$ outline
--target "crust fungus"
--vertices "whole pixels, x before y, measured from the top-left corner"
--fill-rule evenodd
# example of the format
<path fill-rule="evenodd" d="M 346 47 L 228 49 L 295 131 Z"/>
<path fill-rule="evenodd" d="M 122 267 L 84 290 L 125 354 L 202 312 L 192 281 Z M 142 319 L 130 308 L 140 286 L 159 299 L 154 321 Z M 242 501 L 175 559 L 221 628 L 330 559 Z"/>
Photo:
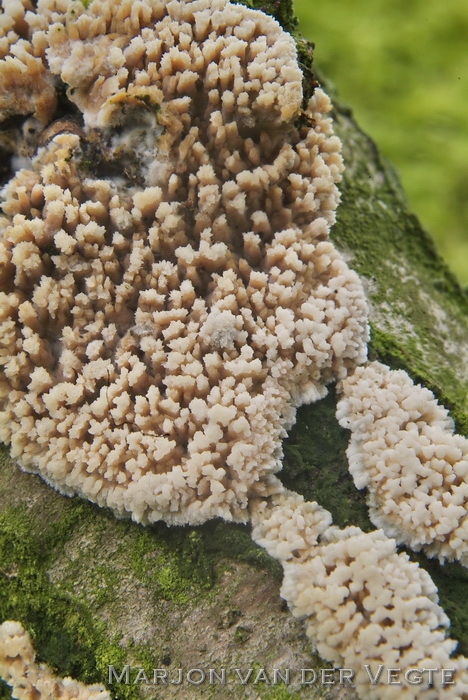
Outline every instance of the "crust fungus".
<path fill-rule="evenodd" d="M 446 409 L 438 404 L 431 391 L 413 383 L 403 370 L 393 371 L 381 363 L 374 362 L 358 369 L 341 384 L 342 397 L 337 406 L 337 417 L 341 425 L 351 430 L 351 440 L 347 451 L 350 468 L 356 487 L 368 489 L 371 521 L 388 535 L 416 550 L 423 549 L 429 556 L 436 557 L 441 561 L 458 559 L 467 566 L 468 519 L 467 515 L 468 495 L 468 439 L 454 433 L 454 425 Z"/>
<path fill-rule="evenodd" d="M 0 676 L 12 687 L 12 697 L 22 700 L 30 700 L 35 697 L 44 700 L 97 700 L 111 700 L 110 695 L 101 684 L 87 686 L 68 677 L 64 678 L 57 678 L 46 665 L 36 663 L 34 650 L 29 635 L 19 622 L 7 621 L 0 625 Z"/>
<path fill-rule="evenodd" d="M 82 133 L 58 133 L 43 145 L 27 169 L 19 170 L 5 188 L 0 232 L 2 333 L 1 438 L 26 470 L 36 471 L 64 493 L 77 493 L 141 522 L 200 523 L 216 516 L 245 522 L 249 498 L 279 488 L 273 476 L 281 467 L 281 440 L 299 404 L 325 396 L 326 385 L 365 359 L 367 331 L 366 306 L 361 284 L 327 238 L 339 197 L 336 185 L 343 169 L 339 141 L 331 132 L 329 99 L 317 88 L 307 107 L 311 128 L 301 118 L 302 86 L 294 42 L 270 16 L 227 2 L 97 1 L 86 10 L 80 4 L 43 2 L 24 16 L 26 41 L 35 46 L 39 34 L 47 44 L 43 61 L 49 80 L 56 74 L 83 121 Z"/>
<path fill-rule="evenodd" d="M 308 633 L 326 659 L 355 668 L 361 698 L 394 697 L 387 689 L 377 696 L 358 668 L 367 660 L 404 665 L 448 661 L 455 644 L 444 637 L 447 624 L 429 576 L 397 551 L 383 533 L 331 527 L 330 513 L 284 490 L 276 474 L 281 468 L 281 439 L 294 421 L 297 406 L 325 397 L 328 383 L 343 379 L 344 394 L 338 414 L 355 432 L 350 461 L 372 444 L 393 460 L 404 447 L 403 427 L 424 459 L 420 496 L 429 493 L 443 502 L 431 511 L 441 522 L 429 524 L 431 540 L 399 538 L 413 546 L 428 545 L 442 559 L 460 555 L 464 524 L 455 518 L 465 496 L 462 442 L 449 435 L 448 419 L 431 402 L 405 394 L 405 378 L 376 365 L 345 378 L 366 360 L 367 308 L 360 280 L 348 267 L 328 237 L 339 200 L 338 184 L 343 170 L 339 139 L 333 136 L 327 96 L 317 87 L 305 108 L 294 41 L 270 16 L 223 0 L 95 0 L 87 9 L 72 0 L 6 0 L 0 20 L 0 74 L 10 76 L 0 85 L 0 121 L 17 116 L 35 120 L 43 130 L 35 150 L 3 188 L 0 224 L 0 438 L 25 470 L 36 472 L 65 494 L 78 494 L 143 523 L 198 524 L 215 517 L 254 523 L 253 538 L 284 564 L 283 592 L 295 615 L 306 618 Z M 457 682 L 448 688 L 417 685 L 418 697 L 428 700 L 466 696 L 465 659 L 450 660 Z M 377 463 L 369 453 L 369 464 L 359 455 L 352 472 L 377 493 L 381 477 L 363 475 Z M 417 477 L 405 476 L 391 492 L 402 496 L 401 509 L 384 511 L 407 525 L 405 493 Z M 7 622 L 5 641 L 16 651 L 23 629 Z M 373 389 L 382 399 L 367 401 L 367 371 L 381 374 Z M 385 384 L 396 374 L 396 416 Z M 412 686 L 397 687 L 399 697 L 415 698 Z M 368 414 L 388 408 L 386 420 Z M 17 663 L 10 655 L 5 674 Z M 27 66 L 37 78 L 31 85 Z"/>
<path fill-rule="evenodd" d="M 354 673 L 354 682 L 360 698 L 372 700 L 410 699 L 437 700 L 457 700 L 468 696 L 468 661 L 465 657 L 450 658 L 456 647 L 456 642 L 446 637 L 449 620 L 438 603 L 437 589 L 428 573 L 404 553 L 398 554 L 394 539 L 388 539 L 380 529 L 369 534 L 353 526 L 341 530 L 331 525 L 331 514 L 316 503 L 304 502 L 303 497 L 285 490 L 268 501 L 255 502 L 252 509 L 253 539 L 282 563 L 284 574 L 281 595 L 289 604 L 294 616 L 304 619 L 307 633 L 319 655 L 339 668 L 351 669 Z M 454 670 L 447 684 L 426 674 L 416 684 L 411 670 L 434 668 Z M 396 684 L 386 682 L 388 668 L 404 670 L 401 680 Z M 370 681 L 378 676 L 384 668 L 385 678 L 375 684 Z"/>

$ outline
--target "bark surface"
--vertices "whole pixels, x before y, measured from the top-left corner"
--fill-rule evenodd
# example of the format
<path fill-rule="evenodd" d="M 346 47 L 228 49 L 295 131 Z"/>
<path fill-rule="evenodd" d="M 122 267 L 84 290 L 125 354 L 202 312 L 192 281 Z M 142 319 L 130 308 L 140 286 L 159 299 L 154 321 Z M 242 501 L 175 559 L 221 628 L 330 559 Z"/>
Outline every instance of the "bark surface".
<path fill-rule="evenodd" d="M 169 528 L 161 524 L 144 528 L 76 498 L 60 496 L 37 477 L 20 472 L 3 447 L 0 462 L 0 620 L 17 619 L 31 632 L 39 660 L 47 663 L 61 675 L 70 675 L 87 683 L 107 682 L 109 664 L 120 674 L 127 663 L 131 667 L 129 684 L 121 682 L 108 687 L 116 700 L 144 698 L 321 698 L 353 698 L 347 687 L 317 684 L 299 685 L 301 669 L 324 669 L 328 665 L 313 654 L 300 622 L 294 620 L 279 597 L 281 567 L 251 541 L 248 528 L 216 521 L 201 527 Z M 370 304 L 372 333 L 370 356 L 409 373 L 416 380 L 431 388 L 452 412 L 460 432 L 467 432 L 466 403 L 467 299 L 408 207 L 394 171 L 380 156 L 377 147 L 357 126 L 350 111 L 333 94 L 335 129 L 343 142 L 346 170 L 337 222 L 331 236 L 363 280 Z M 333 386 L 326 400 L 299 410 L 298 420 L 284 444 L 284 468 L 280 475 L 287 486 L 330 509 L 338 526 L 353 524 L 371 531 L 364 494 L 356 490 L 348 473 L 345 452 L 350 435 L 337 424 L 334 414 L 336 402 Z M 458 565 L 441 566 L 420 555 L 413 557 L 428 569 L 439 588 L 441 601 L 452 622 L 451 636 L 460 641 L 459 651 L 468 654 L 468 613 L 463 595 L 468 573 Z M 178 669 L 226 669 L 229 684 L 213 683 L 147 686 L 144 682 L 134 682 L 141 667 L 151 676 L 153 668 L 166 669 L 170 680 L 178 680 Z M 307 91 L 312 86 L 312 47 L 299 37 L 289 1 L 250 4 L 275 15 L 297 40 Z M 273 669 L 290 669 L 290 684 L 273 683 Z M 6 685 L 0 686 L 0 698 L 11 697 Z M 244 676 L 253 669 L 245 686 L 234 669 Z"/>

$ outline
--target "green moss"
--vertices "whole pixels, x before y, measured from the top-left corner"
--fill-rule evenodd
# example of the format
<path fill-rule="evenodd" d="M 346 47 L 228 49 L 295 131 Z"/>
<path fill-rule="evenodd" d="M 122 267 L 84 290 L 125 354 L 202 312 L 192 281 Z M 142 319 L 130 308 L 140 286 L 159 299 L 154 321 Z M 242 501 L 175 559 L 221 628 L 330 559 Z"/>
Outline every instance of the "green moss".
<path fill-rule="evenodd" d="M 459 644 L 456 652 L 463 655 L 468 655 L 468 607 L 466 603 L 466 591 L 468 583 L 468 570 L 457 563 L 447 563 L 442 565 L 436 560 L 429 560 L 422 554 L 406 550 L 411 559 L 418 562 L 427 571 L 438 588 L 439 600 L 451 623 L 449 634 L 452 638 L 458 640 Z"/>
<path fill-rule="evenodd" d="M 460 352 L 468 340 L 467 318 L 468 312 L 468 298 L 437 253 L 430 239 L 407 208 L 392 174 L 369 139 L 361 134 L 349 118 L 337 116 L 337 130 L 344 143 L 344 155 L 349 171 L 345 178 L 337 220 L 331 235 L 339 248 L 350 256 L 350 264 L 364 280 L 371 306 L 372 332 L 370 355 L 392 366 L 405 369 L 414 379 L 429 387 L 452 412 L 460 432 L 466 433 L 468 428 L 467 411 L 467 385 L 459 379 Z"/>
<path fill-rule="evenodd" d="M 460 392 L 446 392 L 443 387 L 449 384 L 451 377 L 446 377 L 445 383 L 443 372 L 439 369 L 437 382 L 425 363 L 421 360 L 421 356 L 417 344 L 410 338 L 406 343 L 402 343 L 390 333 L 386 332 L 371 324 L 371 340 L 369 348 L 369 356 L 371 360 L 379 360 L 395 369 L 403 369 L 409 373 L 414 381 L 432 390 L 437 398 L 450 412 L 455 422 L 457 432 L 468 436 L 468 416 L 462 403 L 464 397 L 460 396 L 458 401 L 458 395 L 462 393 L 463 387 Z"/>
<path fill-rule="evenodd" d="M 277 578 L 281 579 L 281 567 L 253 542 L 246 526 L 229 524 L 223 521 L 215 521 L 199 527 L 169 527 L 161 523 L 156 526 L 140 529 L 139 535 L 132 548 L 130 555 L 133 570 L 138 579 L 152 588 L 155 600 L 162 599 L 170 600 L 179 605 L 206 597 L 210 591 L 215 591 L 216 581 L 224 569 L 217 566 L 223 557 L 225 566 L 229 566 L 229 561 L 241 561 L 269 571 Z"/>
<path fill-rule="evenodd" d="M 280 565 L 252 541 L 250 534 L 250 530 L 247 526 L 230 524 L 222 521 L 217 521 L 212 524 L 208 523 L 203 528 L 206 545 L 208 551 L 214 560 L 224 557 L 228 553 L 231 560 L 248 564 L 254 568 L 259 568 L 267 571 L 279 581 L 282 577 L 282 570 Z"/>
<path fill-rule="evenodd" d="M 46 574 L 48 559 L 59 544 L 60 523 L 56 531 L 47 531 L 43 536 L 36 534 L 26 508 L 8 510 L 0 514 L 0 555 L 2 584 L 0 590 L 0 618 L 19 620 L 31 634 L 35 647 L 40 650 L 39 655 L 40 660 L 46 659 L 52 667 L 61 669 L 65 675 L 78 675 L 85 680 L 95 677 L 94 655 L 95 635 L 88 611 L 72 594 L 51 584 Z"/>
<path fill-rule="evenodd" d="M 306 688 L 301 691 L 294 691 L 290 690 L 286 687 L 276 686 L 267 690 L 261 691 L 258 696 L 266 700 L 294 700 L 301 699 L 307 696 L 308 692 Z"/>
<path fill-rule="evenodd" d="M 130 554 L 133 571 L 140 581 L 151 587 L 156 600 L 160 598 L 173 601 L 178 604 L 184 604 L 203 594 L 213 586 L 215 578 L 213 563 L 206 553 L 203 541 L 198 532 L 187 528 L 169 528 L 160 526 L 142 530 L 135 542 Z"/>
<path fill-rule="evenodd" d="M 40 662 L 45 662 L 60 676 L 70 675 L 86 683 L 106 682 L 109 663 L 121 668 L 127 663 L 152 669 L 156 658 L 164 659 L 165 651 L 158 639 L 149 645 L 139 645 L 127 641 L 121 646 L 120 635 L 112 633 L 104 622 L 108 613 L 100 614 L 100 610 L 114 610 L 123 580 L 139 581 L 140 590 L 149 593 L 156 611 L 164 599 L 182 610 L 200 601 L 220 594 L 218 580 L 236 560 L 272 572 L 275 578 L 281 579 L 281 567 L 251 541 L 248 527 L 219 521 L 199 528 L 183 527 L 170 528 L 162 524 L 145 528 L 128 521 L 116 520 L 112 513 L 75 498 L 65 500 L 50 489 L 45 503 L 37 511 L 32 505 L 34 492 L 22 494 L 26 502 L 0 510 L 0 619 L 18 619 L 31 634 Z M 8 493 L 14 480 L 6 448 L 0 450 L 0 481 Z M 111 691 L 116 700 L 133 700 L 140 696 L 137 687 L 120 684 Z M 102 559 L 103 545 L 110 558 Z M 6 686 L 0 691 L 10 697 Z"/>
<path fill-rule="evenodd" d="M 368 517 L 365 495 L 356 489 L 348 470 L 346 451 L 349 441 L 349 431 L 340 427 L 335 417 L 336 405 L 336 396 L 333 386 L 327 397 L 314 405 L 301 407 L 298 413 L 298 420 L 283 444 L 284 454 L 283 469 L 280 476 L 283 482 L 287 487 L 300 493 L 309 500 L 317 502 L 331 511 L 335 525 L 342 527 L 356 525 L 367 531 L 375 529 Z"/>

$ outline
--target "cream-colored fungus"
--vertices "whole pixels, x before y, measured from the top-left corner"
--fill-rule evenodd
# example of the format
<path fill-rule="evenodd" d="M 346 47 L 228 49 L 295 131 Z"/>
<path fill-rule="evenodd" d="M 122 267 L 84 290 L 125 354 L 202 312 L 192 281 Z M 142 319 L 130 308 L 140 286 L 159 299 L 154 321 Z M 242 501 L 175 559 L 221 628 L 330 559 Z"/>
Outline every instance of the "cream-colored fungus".
<path fill-rule="evenodd" d="M 357 527 L 339 531 L 326 510 L 284 490 L 276 474 L 281 468 L 281 439 L 294 421 L 296 406 L 323 398 L 330 382 L 345 379 L 366 360 L 367 310 L 361 283 L 328 238 L 340 196 L 337 188 L 343 169 L 339 139 L 332 134 L 329 98 L 317 87 L 305 106 L 294 41 L 270 16 L 223 0 L 186 2 L 175 0 L 95 0 L 88 8 L 69 0 L 5 0 L 0 27 L 0 120 L 18 119 L 0 145 L 13 151 L 13 176 L 3 190 L 0 223 L 0 436 L 24 470 L 36 472 L 65 494 L 78 494 L 143 523 L 198 524 L 214 517 L 253 522 L 253 537 L 284 565 L 283 594 L 324 658 L 356 669 L 358 690 L 362 698 L 415 698 L 412 686 L 398 687 L 399 696 L 375 689 L 359 670 L 366 661 L 412 665 L 431 660 L 457 669 L 453 686 L 418 688 L 423 699 L 466 697 L 466 659 L 448 660 L 455 644 L 444 636 L 448 621 L 437 602 L 435 586 L 426 573 L 408 561 L 380 531 L 364 535 Z M 7 628 L 7 639 L 21 637 L 21 628 Z M 10 656 L 3 677 L 13 677 Z"/>
<path fill-rule="evenodd" d="M 37 664 L 30 636 L 20 623 L 12 621 L 7 621 L 0 625 L 0 675 L 11 687 L 12 697 L 21 700 L 111 700 L 111 696 L 100 683 L 87 686 L 68 677 L 59 679 L 45 664 Z"/>
<path fill-rule="evenodd" d="M 438 404 L 431 391 L 414 383 L 404 371 L 393 371 L 380 363 L 374 362 L 358 369 L 341 384 L 342 397 L 337 405 L 337 418 L 341 425 L 351 430 L 351 440 L 347 451 L 351 473 L 357 488 L 367 487 L 369 494 L 370 516 L 375 525 L 384 529 L 387 535 L 415 550 L 423 549 L 430 556 L 436 557 L 442 561 L 459 559 L 465 566 L 468 562 L 468 479 L 468 439 L 454 433 L 454 425 L 445 408 Z"/>
<path fill-rule="evenodd" d="M 457 700 L 468 697 L 468 660 L 464 657 L 451 658 L 457 643 L 446 637 L 449 620 L 438 603 L 437 589 L 428 573 L 404 553 L 397 553 L 394 539 L 387 538 L 381 530 L 365 533 L 355 526 L 342 530 L 331 525 L 331 514 L 316 503 L 305 502 L 302 496 L 285 490 L 271 499 L 252 502 L 253 539 L 282 564 L 284 573 L 281 595 L 288 603 L 294 615 L 305 620 L 306 632 L 318 653 L 337 668 L 350 669 L 353 673 L 356 690 L 362 700 Z M 424 669 L 435 668 L 439 670 L 438 676 L 420 672 Z M 389 681 L 388 669 L 400 670 Z M 442 676 L 440 669 L 452 669 L 453 673 Z"/>
<path fill-rule="evenodd" d="M 332 133 L 327 96 L 317 88 L 305 112 L 313 127 L 303 125 L 301 77 L 294 42 L 273 19 L 257 11 L 223 2 L 95 1 L 86 12 L 80 3 L 39 2 L 36 13 L 25 13 L 26 33 L 32 46 L 46 30 L 43 60 L 48 78 L 58 75 L 83 118 L 82 136 L 68 131 L 54 135 L 5 187 L 0 245 L 2 275 L 0 352 L 2 359 L 0 434 L 24 468 L 36 472 L 65 493 L 77 493 L 141 522 L 200 523 L 215 516 L 244 521 L 249 498 L 279 488 L 273 476 L 281 467 L 281 438 L 294 419 L 296 405 L 325 396 L 326 385 L 365 359 L 367 331 L 366 306 L 360 282 L 327 238 L 339 197 L 336 185 L 343 169 L 339 141 Z M 95 174 L 87 159 L 98 141 L 102 160 Z"/>

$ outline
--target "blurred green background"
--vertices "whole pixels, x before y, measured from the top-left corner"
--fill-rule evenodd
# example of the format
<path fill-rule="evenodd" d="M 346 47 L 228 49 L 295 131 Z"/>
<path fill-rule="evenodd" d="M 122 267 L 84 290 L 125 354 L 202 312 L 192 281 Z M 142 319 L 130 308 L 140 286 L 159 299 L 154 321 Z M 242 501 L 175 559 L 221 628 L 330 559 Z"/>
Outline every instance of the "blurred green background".
<path fill-rule="evenodd" d="M 358 122 L 373 138 L 398 171 L 412 209 L 435 239 L 440 252 L 463 284 L 468 285 L 468 0 L 361 0 L 356 3 L 349 0 L 294 0 L 302 34 L 316 44 L 315 61 L 318 69 L 335 85 L 341 98 L 352 107 Z"/>

